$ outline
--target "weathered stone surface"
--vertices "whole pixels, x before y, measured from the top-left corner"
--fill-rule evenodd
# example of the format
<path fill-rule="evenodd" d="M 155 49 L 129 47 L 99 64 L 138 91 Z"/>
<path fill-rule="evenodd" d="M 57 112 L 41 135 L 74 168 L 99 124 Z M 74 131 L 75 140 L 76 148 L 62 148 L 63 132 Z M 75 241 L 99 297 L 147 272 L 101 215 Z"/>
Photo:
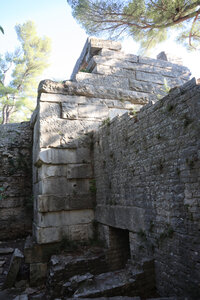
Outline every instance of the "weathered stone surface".
<path fill-rule="evenodd" d="M 194 79 L 186 84 L 170 91 L 169 95 L 154 104 L 150 104 L 140 110 L 135 117 L 127 114 L 111 122 L 109 127 L 103 127 L 95 134 L 94 155 L 95 166 L 94 171 L 96 181 L 97 195 L 96 220 L 104 225 L 100 235 L 108 242 L 109 238 L 109 230 L 106 231 L 105 226 L 129 230 L 129 237 L 131 257 L 138 262 L 151 257 L 155 259 L 156 279 L 158 291 L 161 295 L 176 294 L 199 299 L 199 267 L 196 263 L 199 252 L 199 244 L 195 242 L 199 236 L 199 208 L 197 200 L 199 196 L 199 161 L 198 157 L 199 147 L 199 108 L 200 90 Z"/>
<path fill-rule="evenodd" d="M 94 218 L 94 214 L 93 210 L 89 209 L 85 209 L 86 210 L 84 210 L 62 211 L 58 212 L 38 213 L 37 216 L 36 223 L 37 221 L 37 226 L 44 227 L 49 227 L 53 226 L 58 227 L 70 225 L 82 224 L 86 224 L 90 223 L 93 219 Z"/>
<path fill-rule="evenodd" d="M 82 148 L 77 149 L 42 149 L 42 150 L 39 154 L 39 156 L 36 161 L 35 164 L 40 165 L 42 165 L 42 163 L 49 164 L 53 164 L 57 165 L 60 164 L 77 163 L 90 162 L 91 158 L 90 157 L 90 152 L 88 148 Z"/>
<path fill-rule="evenodd" d="M 0 255 L 4 254 L 8 254 L 13 253 L 14 249 L 12 248 L 0 248 Z"/>
<path fill-rule="evenodd" d="M 94 206 L 94 197 L 95 196 L 86 194 L 78 195 L 79 194 L 73 195 L 67 195 L 63 196 L 53 195 L 39 195 L 36 200 L 36 205 L 38 212 L 58 211 L 67 210 L 88 209 L 92 209 Z"/>
<path fill-rule="evenodd" d="M 78 117 L 78 109 L 77 111 L 78 105 L 73 103 L 63 102 L 62 105 L 62 118 L 71 119 L 71 120 L 79 118 Z"/>
<path fill-rule="evenodd" d="M 88 240 L 92 238 L 93 232 L 91 223 L 87 224 L 75 225 L 56 227 L 45 227 L 47 228 L 37 227 L 34 223 L 33 225 L 34 235 L 38 244 L 44 244 L 61 242 L 64 239 L 66 239 L 78 241 L 84 241 Z"/>
<path fill-rule="evenodd" d="M 31 229 L 31 209 L 26 209 L 31 207 L 31 203 L 32 187 L 31 183 L 32 175 L 32 133 L 29 122 L 24 122 L 22 123 L 0 125 L 0 229 L 0 240 L 11 238 L 21 237 L 27 234 Z"/>
<path fill-rule="evenodd" d="M 53 178 L 42 179 L 44 180 L 38 182 L 39 188 L 38 194 L 46 194 L 65 195 L 74 195 L 78 194 L 79 195 L 89 193 L 90 182 L 89 179 L 85 179 L 77 180 L 78 179 L 69 180 L 68 181 L 66 177 L 51 177 Z"/>
<path fill-rule="evenodd" d="M 76 74 L 80 69 L 85 67 L 92 56 L 96 54 L 103 48 L 112 50 L 117 51 L 121 50 L 121 45 L 119 42 L 109 41 L 105 41 L 94 38 L 89 37 L 86 42 L 84 46 L 80 56 L 76 63 L 71 76 L 71 80 L 73 80 Z"/>
<path fill-rule="evenodd" d="M 84 84 L 98 85 L 103 86 L 107 86 L 111 87 L 120 88 L 129 89 L 129 83 L 128 78 L 124 77 L 122 78 L 118 78 L 118 76 L 108 76 L 96 74 L 92 74 L 83 72 L 84 73 L 79 72 L 76 76 L 76 81 L 81 83 Z"/>
<path fill-rule="evenodd" d="M 127 229 L 131 231 L 135 231 L 144 230 L 145 228 L 145 218 L 144 220 L 145 213 L 144 209 L 136 207 L 132 207 L 114 206 L 103 206 L 98 205 L 96 208 L 95 215 L 96 220 L 102 223 L 110 226 L 117 227 L 124 229 Z"/>
<path fill-rule="evenodd" d="M 115 58 L 129 61 L 133 62 L 137 62 L 138 60 L 138 56 L 133 54 L 125 54 L 124 52 L 120 51 L 115 51 L 103 48 L 102 48 L 98 54 L 99 55 L 103 56 L 103 57 L 107 56 L 105 57 L 111 57 Z"/>
<path fill-rule="evenodd" d="M 78 179 L 93 178 L 93 175 L 92 168 L 91 164 L 69 164 L 67 168 L 67 178 L 72 179 Z"/>
<path fill-rule="evenodd" d="M 3 287 L 3 289 L 10 288 L 14 285 L 17 275 L 19 271 L 20 265 L 23 258 L 24 257 L 20 250 L 16 248 L 12 256 L 9 268 L 8 273 L 5 280 Z"/>
<path fill-rule="evenodd" d="M 116 77 L 127 77 L 128 79 L 135 78 L 135 72 L 134 70 L 130 70 L 117 67 L 108 66 L 104 65 L 98 64 L 93 68 L 92 73 L 95 74 L 107 75 L 112 75 Z"/>
<path fill-rule="evenodd" d="M 99 86 L 95 87 L 92 85 L 84 85 L 80 83 L 78 83 L 67 81 L 62 84 L 60 83 L 53 82 L 49 80 L 45 80 L 40 83 L 39 88 L 39 93 L 46 93 L 61 94 L 76 95 L 105 99 L 112 99 L 117 100 L 117 99 L 125 101 L 129 101 L 134 104 L 144 104 L 148 103 L 149 97 L 148 97 L 142 93 L 137 93 L 133 91 L 126 90 L 117 88 L 108 88 L 103 86 Z"/>
<path fill-rule="evenodd" d="M 30 286 L 35 286 L 42 285 L 45 281 L 47 273 L 47 263 L 34 263 L 30 264 Z"/>
<path fill-rule="evenodd" d="M 108 117 L 108 112 L 109 112 L 108 108 L 105 104 L 99 105 L 81 105 L 81 103 L 78 107 L 78 115 L 80 118 L 95 119 L 103 119 Z"/>

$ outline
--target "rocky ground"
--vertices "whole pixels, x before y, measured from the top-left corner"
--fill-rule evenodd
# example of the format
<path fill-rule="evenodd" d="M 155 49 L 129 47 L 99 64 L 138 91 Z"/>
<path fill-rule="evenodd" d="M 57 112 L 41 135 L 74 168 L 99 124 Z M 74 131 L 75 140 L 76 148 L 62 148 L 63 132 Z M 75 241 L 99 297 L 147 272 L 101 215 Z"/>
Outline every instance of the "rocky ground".
<path fill-rule="evenodd" d="M 30 287 L 29 280 L 29 266 L 24 262 L 23 253 L 25 239 L 19 239 L 12 241 L 0 242 L 0 300 L 64 300 L 77 299 L 116 300 L 139 300 L 148 299 L 144 297 L 138 297 L 137 294 L 143 274 L 143 270 L 137 270 L 128 265 L 123 269 L 99 274 L 98 270 L 107 270 L 105 263 L 105 252 L 96 247 L 90 249 L 86 247 L 80 251 L 73 251 L 73 253 L 64 253 L 52 256 L 49 266 L 49 270 L 47 278 L 47 283 L 38 287 Z M 159 299 L 166 300 L 176 300 L 179 298 L 173 297 L 171 298 L 148 298 L 149 300 Z M 80 267 L 81 275 L 77 274 Z M 86 268 L 86 272 L 84 274 L 84 268 Z M 120 292 L 124 296 L 119 296 Z M 89 270 L 93 271 L 90 274 Z M 95 271 L 95 266 L 97 267 Z"/>

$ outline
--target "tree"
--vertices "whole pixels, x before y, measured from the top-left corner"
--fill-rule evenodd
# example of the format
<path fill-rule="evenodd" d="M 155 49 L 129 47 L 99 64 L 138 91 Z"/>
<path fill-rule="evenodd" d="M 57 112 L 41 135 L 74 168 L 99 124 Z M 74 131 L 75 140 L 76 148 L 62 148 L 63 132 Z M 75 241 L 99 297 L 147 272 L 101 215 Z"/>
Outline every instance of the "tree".
<path fill-rule="evenodd" d="M 48 65 L 47 61 L 50 53 L 50 39 L 46 37 L 41 38 L 37 36 L 36 28 L 33 22 L 29 21 L 21 25 L 16 25 L 15 29 L 21 46 L 12 53 L 7 52 L 5 55 L 0 55 L 0 120 L 2 124 L 22 120 L 26 120 L 28 115 L 30 115 L 35 106 L 34 99 L 36 99 L 36 93 L 38 82 L 38 78 L 43 72 Z"/>
<path fill-rule="evenodd" d="M 141 44 L 142 49 L 147 49 L 155 46 L 156 44 L 166 40 L 172 29 L 176 31 L 177 41 L 187 46 L 189 50 L 196 49 L 200 46 L 200 0 L 124 0 L 126 1 L 114 0 L 101 1 L 95 0 L 67 0 L 68 4 L 72 7 L 72 14 L 84 28 L 88 34 L 99 35 L 105 34 L 111 38 L 117 38 L 125 34 L 125 33 L 131 35 L 135 40 Z"/>
<path fill-rule="evenodd" d="M 2 26 L 0 26 L 0 30 L 4 35 L 4 28 L 3 30 Z"/>

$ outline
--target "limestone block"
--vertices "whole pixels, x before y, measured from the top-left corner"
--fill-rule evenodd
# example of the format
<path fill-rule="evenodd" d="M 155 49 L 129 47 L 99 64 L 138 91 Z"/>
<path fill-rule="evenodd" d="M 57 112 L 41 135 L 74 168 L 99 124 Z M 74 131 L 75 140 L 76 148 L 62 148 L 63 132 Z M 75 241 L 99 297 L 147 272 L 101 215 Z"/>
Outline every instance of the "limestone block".
<path fill-rule="evenodd" d="M 90 48 L 96 48 L 100 49 L 105 48 L 112 50 L 118 51 L 121 50 L 121 46 L 122 47 L 120 42 L 113 41 L 109 40 L 104 40 L 92 37 L 89 38 Z"/>
<path fill-rule="evenodd" d="M 117 116 L 120 116 L 127 112 L 129 110 L 124 109 L 120 109 L 114 108 L 115 109 L 110 109 L 109 112 L 109 118 L 112 119 Z"/>
<path fill-rule="evenodd" d="M 118 59 L 114 58 L 103 57 L 99 56 L 93 56 L 91 60 L 88 65 L 88 68 L 91 69 L 95 68 L 95 66 L 99 64 L 102 65 L 108 66 L 116 68 L 122 68 L 130 70 L 135 70 L 134 63 L 132 63 L 128 61 Z"/>
<path fill-rule="evenodd" d="M 174 64 L 170 62 L 161 60 L 159 59 L 155 59 L 147 57 L 143 57 L 139 56 L 139 62 L 142 64 L 146 64 L 156 66 L 162 68 L 175 68 L 181 72 L 189 71 L 190 70 L 186 67 Z"/>
<path fill-rule="evenodd" d="M 62 102 L 62 118 L 71 119 L 71 120 L 79 118 L 78 117 L 77 104 L 65 102 Z"/>
<path fill-rule="evenodd" d="M 19 271 L 21 262 L 24 256 L 20 250 L 16 248 L 12 256 L 9 268 L 8 273 L 5 280 L 3 287 L 3 289 L 10 288 L 14 285 L 17 275 Z"/>
<path fill-rule="evenodd" d="M 50 118 L 40 123 L 40 134 L 38 135 L 40 144 L 40 148 L 51 147 L 67 148 L 71 148 L 84 147 L 83 145 L 89 138 L 84 134 L 88 134 L 90 131 L 98 128 L 100 120 L 96 119 L 89 120 L 89 119 L 76 120 L 56 119 L 51 120 Z"/>
<path fill-rule="evenodd" d="M 82 224 L 87 224 L 91 222 L 94 218 L 94 213 L 92 209 L 86 209 L 84 210 L 78 210 L 66 211 L 54 212 L 42 213 L 38 213 L 37 218 L 37 226 L 42 227 L 58 227 L 71 225 Z"/>
<path fill-rule="evenodd" d="M 68 168 L 67 165 L 50 165 L 44 164 L 39 168 L 38 169 L 38 179 L 40 182 L 43 178 L 44 179 L 51 177 L 67 177 L 67 172 Z"/>
<path fill-rule="evenodd" d="M 49 92 L 53 93 L 52 92 L 60 94 L 76 95 L 88 97 L 92 97 L 104 99 L 110 99 L 119 100 L 123 99 L 123 101 L 129 101 L 134 104 L 144 104 L 148 103 L 151 99 L 150 95 L 149 97 L 143 93 L 127 90 L 119 88 L 115 88 L 102 86 L 97 86 L 97 87 L 90 84 L 86 85 L 79 83 L 68 81 L 65 82 L 61 84 L 62 83 L 57 83 L 47 80 L 44 81 L 40 83 L 39 90 L 40 92 L 44 92 L 48 93 Z M 153 101 L 154 97 L 152 97 Z"/>
<path fill-rule="evenodd" d="M 128 229 L 128 230 L 136 232 L 140 230 L 144 230 L 145 228 L 144 218 L 145 216 L 145 210 L 141 208 L 135 207 L 110 206 L 101 206 L 99 204 L 96 208 L 95 214 L 95 218 L 98 222 L 115 227 L 118 227 L 124 229 Z"/>
<path fill-rule="evenodd" d="M 39 193 L 37 194 L 50 194 L 65 195 L 80 194 L 84 194 L 89 193 L 89 184 L 90 186 L 89 179 L 74 180 L 76 179 L 69 180 L 68 181 L 66 177 L 54 177 L 50 178 L 44 179 L 41 182 L 41 189 Z"/>
<path fill-rule="evenodd" d="M 116 77 L 118 76 L 118 77 L 135 78 L 135 72 L 134 70 L 130 70 L 122 68 L 109 66 L 98 64 L 97 64 L 92 71 L 93 74 L 110 75 L 112 75 Z"/>
<path fill-rule="evenodd" d="M 48 118 L 60 118 L 61 115 L 60 106 L 58 103 L 44 102 L 40 102 L 39 107 L 39 112 L 38 116 L 40 119 L 41 120 L 46 120 Z"/>
<path fill-rule="evenodd" d="M 36 286 L 40 285 L 45 282 L 47 274 L 47 263 L 31 263 L 30 266 L 30 286 Z"/>
<path fill-rule="evenodd" d="M 69 164 L 67 167 L 67 178 L 70 179 L 77 179 L 92 178 L 93 174 L 91 164 Z"/>
<path fill-rule="evenodd" d="M 69 226 L 56 227 L 52 227 L 42 228 L 38 226 L 35 225 L 37 224 L 33 224 L 33 234 L 38 244 L 44 244 L 58 242 L 62 240 L 62 238 L 69 236 Z"/>
<path fill-rule="evenodd" d="M 82 241 L 91 239 L 93 236 L 93 228 L 92 223 L 88 223 L 90 224 L 84 224 L 78 225 L 80 224 L 70 225 L 69 228 L 69 239 L 72 240 Z"/>
<path fill-rule="evenodd" d="M 102 56 L 110 57 L 109 56 L 119 59 L 126 60 L 133 62 L 137 62 L 138 60 L 138 56 L 133 54 L 126 54 L 123 52 L 122 51 L 118 52 L 103 48 L 98 54 Z"/>
<path fill-rule="evenodd" d="M 152 83 L 139 81 L 132 79 L 130 79 L 129 83 L 130 85 L 130 89 L 136 91 L 144 92 L 148 93 L 152 93 L 154 90 L 154 85 Z M 159 84 L 158 86 L 160 86 Z"/>
<path fill-rule="evenodd" d="M 108 110 L 107 106 L 102 104 L 103 105 L 84 105 L 80 104 L 78 107 L 78 114 L 79 118 L 89 118 L 96 119 L 94 118 L 100 119 L 107 118 L 108 116 Z"/>
<path fill-rule="evenodd" d="M 46 164 L 52 164 L 56 165 L 60 164 L 77 163 L 89 162 L 91 161 L 90 154 L 90 150 L 87 148 L 80 148 L 78 149 L 41 149 L 41 150 L 38 157 L 36 162 L 34 163 L 38 166 L 42 165 L 43 163 Z"/>
<path fill-rule="evenodd" d="M 93 209 L 94 205 L 94 196 L 90 194 L 86 193 L 88 194 L 81 194 L 60 196 L 56 195 L 40 195 L 36 198 L 35 202 L 36 206 L 38 212 L 44 212 L 68 210 Z"/>
<path fill-rule="evenodd" d="M 139 71 L 136 71 L 136 79 L 142 81 L 153 82 L 159 84 L 164 84 L 164 78 L 161 76 L 157 74 L 148 73 Z"/>
<path fill-rule="evenodd" d="M 124 78 L 118 78 L 118 76 L 107 76 L 96 74 L 85 73 L 79 72 L 76 76 L 76 78 L 77 82 L 81 82 L 83 84 L 88 84 L 104 86 L 108 86 L 112 87 L 128 89 L 129 87 L 129 85 L 128 78 L 122 77 Z"/>

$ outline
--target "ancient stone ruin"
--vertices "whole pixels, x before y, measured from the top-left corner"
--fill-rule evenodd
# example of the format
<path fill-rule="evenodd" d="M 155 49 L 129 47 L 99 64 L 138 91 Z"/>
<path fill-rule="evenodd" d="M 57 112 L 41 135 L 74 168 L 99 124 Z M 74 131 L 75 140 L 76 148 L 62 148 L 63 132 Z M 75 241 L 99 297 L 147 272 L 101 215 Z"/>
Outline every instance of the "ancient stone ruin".
<path fill-rule="evenodd" d="M 88 39 L 72 73 L 71 80 L 61 83 L 45 80 L 39 84 L 37 107 L 29 123 L 0 125 L 1 144 L 0 149 L 1 162 L 0 179 L 1 229 L 0 236 L 3 241 L 0 250 L 0 268 L 3 293 L 8 293 L 14 285 L 14 291 L 27 299 L 67 299 L 71 298 L 130 299 L 146 299 L 164 297 L 168 299 L 200 299 L 200 167 L 200 124 L 199 120 L 200 106 L 200 87 L 195 79 L 190 80 L 190 71 L 184 66 L 170 62 L 163 53 L 155 59 L 122 53 L 120 43 L 92 38 Z M 24 248 L 16 238 L 27 237 Z M 8 239 L 15 239 L 15 248 L 9 248 Z"/>

